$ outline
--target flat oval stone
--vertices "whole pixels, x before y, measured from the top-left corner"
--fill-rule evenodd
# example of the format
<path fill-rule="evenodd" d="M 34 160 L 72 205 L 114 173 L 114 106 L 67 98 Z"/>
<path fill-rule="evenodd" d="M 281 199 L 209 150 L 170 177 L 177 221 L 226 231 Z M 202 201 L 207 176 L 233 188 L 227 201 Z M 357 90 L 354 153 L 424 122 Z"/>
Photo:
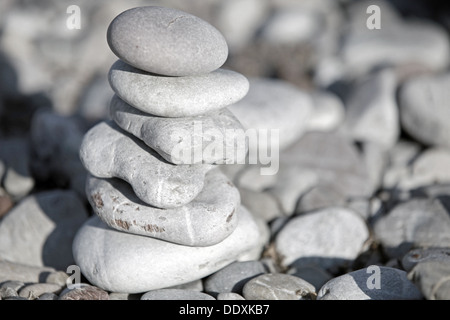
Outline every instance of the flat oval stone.
<path fill-rule="evenodd" d="M 234 261 L 240 260 L 243 255 L 260 245 L 260 237 L 257 225 L 249 212 L 241 206 L 238 213 L 239 217 L 239 224 L 233 233 L 223 241 L 215 245 L 204 247 L 194 247 L 175 244 L 169 242 L 148 237 L 121 232 L 110 228 L 96 216 L 89 219 L 79 231 L 73 243 L 74 257 L 84 276 L 93 284 L 105 290 L 113 292 L 138 293 L 165 288 L 190 282 L 207 276 L 213 273 Z"/>
<path fill-rule="evenodd" d="M 128 104 L 115 95 L 111 101 L 110 108 L 110 116 L 122 129 L 134 135 L 162 156 L 167 161 L 176 164 L 195 164 L 199 163 L 218 164 L 225 164 L 244 163 L 249 145 L 246 141 L 243 127 L 234 115 L 226 108 L 210 113 L 193 117 L 173 118 L 158 117 L 142 112 Z"/>
<path fill-rule="evenodd" d="M 71 289 L 67 288 L 60 294 L 59 300 L 109 300 L 109 296 L 107 292 L 98 287 L 87 284 L 80 284 L 80 286 Z"/>
<path fill-rule="evenodd" d="M 243 295 L 246 300 L 313 300 L 316 296 L 315 287 L 306 281 L 298 277 L 291 275 L 279 273 L 270 273 L 261 275 L 252 279 L 245 284 L 243 288 Z"/>
<path fill-rule="evenodd" d="M 228 55 L 228 48 L 225 38 L 217 29 L 207 22 L 193 15 L 176 9 L 154 6 L 144 6 L 127 10 L 118 15 L 110 24 L 107 33 L 107 40 L 111 49 L 119 58 L 140 69 L 150 72 L 172 76 L 184 76 L 208 73 L 222 66 Z"/>
<path fill-rule="evenodd" d="M 403 270 L 382 266 L 372 266 L 350 272 L 332 279 L 325 284 L 319 291 L 317 296 L 317 300 L 422 300 L 422 295 L 418 288 L 407 278 L 407 273 Z"/>
<path fill-rule="evenodd" d="M 342 207 L 329 207 L 297 216 L 289 220 L 279 232 L 275 239 L 275 248 L 278 254 L 282 257 L 281 262 L 283 266 L 289 266 L 294 263 L 313 264 L 320 266 L 325 269 L 332 270 L 350 263 L 358 256 L 363 247 L 364 243 L 369 238 L 369 232 L 364 220 L 355 212 L 349 209 Z"/>
<path fill-rule="evenodd" d="M 199 194 L 203 187 L 205 174 L 213 167 L 209 165 L 174 165 L 165 161 L 154 151 L 138 139 L 122 130 L 112 122 L 102 122 L 92 128 L 85 134 L 80 150 L 80 157 L 86 169 L 93 175 L 100 178 L 119 178 L 128 182 L 139 199 L 146 203 L 159 208 L 172 208 L 184 205 L 190 202 Z"/>
<path fill-rule="evenodd" d="M 240 197 L 237 189 L 218 168 L 207 173 L 205 177 L 205 186 L 194 200 L 183 206 L 170 209 L 162 209 L 147 205 L 137 198 L 129 184 L 118 179 L 99 179 L 92 176 L 88 177 L 86 191 L 88 199 L 92 207 L 99 217 L 110 227 L 121 231 L 148 236 L 184 245 L 197 246 L 206 246 L 215 244 L 223 240 L 233 232 L 238 222 L 237 210 L 240 203 Z"/>
<path fill-rule="evenodd" d="M 157 290 L 150 291 L 142 295 L 141 300 L 215 300 L 215 298 L 205 293 L 191 290 L 181 289 L 159 289 Z"/>
<path fill-rule="evenodd" d="M 157 75 L 140 70 L 118 59 L 111 67 L 108 76 L 111 87 L 120 98 L 132 106 L 144 112 L 163 117 L 185 117 L 194 116 L 221 109 L 238 101 L 246 95 L 249 89 L 249 83 L 246 77 L 236 72 L 221 68 L 208 73 L 194 76 L 178 77 L 170 77 Z"/>

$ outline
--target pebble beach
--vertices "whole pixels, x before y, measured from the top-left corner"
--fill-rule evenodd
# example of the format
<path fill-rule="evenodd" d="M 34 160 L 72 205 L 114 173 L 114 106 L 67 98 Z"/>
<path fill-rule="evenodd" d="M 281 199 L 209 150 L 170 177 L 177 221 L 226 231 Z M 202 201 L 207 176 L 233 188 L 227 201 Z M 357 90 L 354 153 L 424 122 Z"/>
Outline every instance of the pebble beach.
<path fill-rule="evenodd" d="M 0 5 L 0 300 L 225 300 L 240 303 L 261 300 L 450 300 L 450 28 L 450 6 L 434 1 L 191 0 L 71 1 L 46 0 L 37 2 L 3 1 Z"/>

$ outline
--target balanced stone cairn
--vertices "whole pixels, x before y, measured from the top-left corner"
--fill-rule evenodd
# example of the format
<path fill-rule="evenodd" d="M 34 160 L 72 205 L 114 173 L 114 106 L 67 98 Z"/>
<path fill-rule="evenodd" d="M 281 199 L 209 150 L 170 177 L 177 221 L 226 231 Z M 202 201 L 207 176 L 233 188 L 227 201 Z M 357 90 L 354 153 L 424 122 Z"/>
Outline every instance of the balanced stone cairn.
<path fill-rule="evenodd" d="M 200 279 L 237 260 L 257 259 L 264 242 L 256 220 L 240 203 L 240 193 L 216 165 L 244 161 L 249 146 L 238 144 L 233 133 L 243 129 L 240 123 L 226 107 L 240 100 L 248 93 L 249 81 L 241 74 L 220 68 L 228 57 L 228 46 L 222 34 L 213 26 L 197 17 L 178 10 L 153 6 L 131 8 L 117 16 L 110 24 L 107 34 L 108 44 L 119 60 L 112 65 L 109 74 L 109 82 L 115 94 L 110 103 L 110 120 L 97 124 L 85 134 L 79 155 L 88 173 L 86 193 L 95 214 L 79 230 L 74 240 L 73 251 L 75 261 L 88 281 L 99 287 L 112 292 L 140 293 L 155 289 L 171 287 Z"/>

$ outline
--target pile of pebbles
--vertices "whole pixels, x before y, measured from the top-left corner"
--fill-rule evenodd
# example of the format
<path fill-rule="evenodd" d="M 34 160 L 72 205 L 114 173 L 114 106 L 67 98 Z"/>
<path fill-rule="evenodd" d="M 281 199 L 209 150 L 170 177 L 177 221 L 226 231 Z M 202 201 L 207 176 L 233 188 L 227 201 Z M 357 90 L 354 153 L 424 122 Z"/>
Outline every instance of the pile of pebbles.
<path fill-rule="evenodd" d="M 265 17 L 263 9 L 251 11 L 247 20 L 235 21 L 247 26 L 247 33 L 235 33 L 219 19 L 217 29 L 196 16 L 166 7 L 139 7 L 116 16 L 108 30 L 108 44 L 118 59 L 109 70 L 109 83 L 115 95 L 109 106 L 110 117 L 91 126 L 74 117 L 65 117 L 38 106 L 27 129 L 0 137 L 0 299 L 5 300 L 155 300 L 162 299 L 213 300 L 333 300 L 450 299 L 450 148 L 450 130 L 448 98 L 450 44 L 447 30 L 435 22 L 406 20 L 386 1 L 346 1 L 346 29 L 340 43 L 331 40 L 343 23 L 333 1 L 317 1 L 334 13 L 324 19 L 333 30 L 323 30 L 310 18 L 302 30 L 297 21 L 308 16 L 323 17 L 324 11 L 312 2 L 278 1 L 274 14 L 261 27 L 256 16 Z M 260 175 L 265 164 L 242 164 L 238 155 L 252 152 L 258 145 L 239 146 L 224 140 L 217 144 L 234 148 L 233 159 L 206 152 L 213 132 L 247 129 L 280 129 L 276 175 Z M 308 50 L 318 51 L 308 87 L 303 87 L 304 75 L 287 82 L 296 73 L 296 59 L 284 60 L 275 53 L 298 53 L 296 45 L 307 43 Z M 382 12 L 382 30 L 366 29 L 367 6 L 377 4 Z M 224 3 L 222 15 L 242 9 L 270 1 L 237 0 Z M 18 97 L 0 100 L 0 121 L 3 114 L 14 120 L 7 101 L 21 102 Z M 280 77 L 262 76 L 253 70 L 256 65 L 267 71 L 276 61 Z M 258 30 L 259 42 L 244 46 L 252 30 Z M 192 129 L 201 122 L 201 132 Z M 151 33 L 156 39 L 144 40 Z"/>

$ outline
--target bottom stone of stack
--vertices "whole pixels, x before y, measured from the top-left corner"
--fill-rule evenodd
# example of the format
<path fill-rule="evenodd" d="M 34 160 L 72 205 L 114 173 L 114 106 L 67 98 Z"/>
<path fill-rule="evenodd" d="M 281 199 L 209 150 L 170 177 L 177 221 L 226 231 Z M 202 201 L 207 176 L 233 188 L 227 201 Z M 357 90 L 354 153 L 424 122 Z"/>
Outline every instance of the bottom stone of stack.
<path fill-rule="evenodd" d="M 73 252 L 75 261 L 88 281 L 105 290 L 113 292 L 138 293 L 187 283 L 207 276 L 235 261 L 249 258 L 260 249 L 264 241 L 265 234 L 260 229 L 257 222 L 244 206 L 238 208 L 239 223 L 233 233 L 220 243 L 205 247 L 194 247 L 180 245 L 144 236 L 131 234 L 115 230 L 109 227 L 96 216 L 91 217 L 80 229 L 73 242 Z"/>

